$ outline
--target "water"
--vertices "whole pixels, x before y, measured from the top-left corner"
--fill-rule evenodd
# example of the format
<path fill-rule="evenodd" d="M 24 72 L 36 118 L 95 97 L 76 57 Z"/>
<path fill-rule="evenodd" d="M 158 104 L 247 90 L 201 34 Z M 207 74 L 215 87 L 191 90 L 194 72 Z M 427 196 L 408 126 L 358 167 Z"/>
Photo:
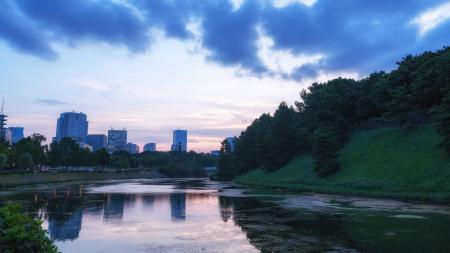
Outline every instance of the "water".
<path fill-rule="evenodd" d="M 303 194 L 246 189 L 206 180 L 116 180 L 97 182 L 77 182 L 14 188 L 0 193 L 0 203 L 10 201 L 22 204 L 27 212 L 44 220 L 43 225 L 62 252 L 256 252 L 450 252 L 450 208 L 446 206 L 409 204 L 397 201 L 311 194 Z"/>

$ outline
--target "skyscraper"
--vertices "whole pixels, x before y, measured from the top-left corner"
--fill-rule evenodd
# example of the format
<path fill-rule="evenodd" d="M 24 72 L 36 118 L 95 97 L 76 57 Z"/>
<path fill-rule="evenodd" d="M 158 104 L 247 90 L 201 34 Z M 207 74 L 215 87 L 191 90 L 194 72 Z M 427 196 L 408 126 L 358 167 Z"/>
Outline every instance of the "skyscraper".
<path fill-rule="evenodd" d="M 72 138 L 76 141 L 86 143 L 88 131 L 88 123 L 86 114 L 73 112 L 66 112 L 60 114 L 60 118 L 58 118 L 57 123 L 56 134 L 55 141 L 61 141 L 62 139 L 67 137 Z"/>
<path fill-rule="evenodd" d="M 8 130 L 10 137 L 11 141 L 10 139 L 11 144 L 14 144 L 18 142 L 22 139 L 24 138 L 24 128 L 22 127 L 9 127 Z"/>
<path fill-rule="evenodd" d="M 4 100 L 3 98 L 2 105 L 0 113 L 0 139 L 6 139 L 7 132 L 5 131 L 7 130 L 6 127 L 7 115 L 4 115 L 3 108 L 4 110 Z"/>
<path fill-rule="evenodd" d="M 144 145 L 144 150 L 142 151 L 147 152 L 155 152 L 156 150 L 156 143 L 148 143 Z"/>
<path fill-rule="evenodd" d="M 127 146 L 127 151 L 132 154 L 138 154 L 139 152 L 139 146 L 137 144 L 131 143 L 127 143 L 126 148 Z"/>
<path fill-rule="evenodd" d="M 0 138 L 2 139 L 6 139 L 7 131 L 6 132 L 7 128 L 6 127 L 7 115 L 5 115 L 1 113 L 0 116 Z"/>
<path fill-rule="evenodd" d="M 91 134 L 87 136 L 87 144 L 88 144 L 93 147 L 93 151 L 96 151 L 104 148 L 105 150 L 107 147 L 107 136 L 103 134 Z"/>
<path fill-rule="evenodd" d="M 118 130 L 110 129 L 112 130 L 108 130 L 108 150 L 109 152 L 122 151 L 127 150 L 127 131 L 125 130 Z"/>
<path fill-rule="evenodd" d="M 186 152 L 187 150 L 187 130 L 179 130 L 179 129 L 173 131 L 173 143 L 171 147 L 171 151 Z"/>

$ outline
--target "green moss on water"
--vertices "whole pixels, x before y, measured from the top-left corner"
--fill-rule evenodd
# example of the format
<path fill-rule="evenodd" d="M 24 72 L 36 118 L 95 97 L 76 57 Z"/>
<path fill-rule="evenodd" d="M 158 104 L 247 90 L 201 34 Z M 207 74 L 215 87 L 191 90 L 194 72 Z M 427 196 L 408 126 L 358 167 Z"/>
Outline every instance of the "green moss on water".
<path fill-rule="evenodd" d="M 235 183 L 275 188 L 285 188 L 304 191 L 364 195 L 369 196 L 440 201 L 445 202 L 450 202 L 450 160 L 444 149 L 439 147 L 440 137 L 435 131 L 434 125 L 429 124 L 409 129 L 389 128 L 358 132 L 353 134 L 348 143 L 341 149 L 339 160 L 341 167 L 339 172 L 325 178 L 318 178 L 313 170 L 313 161 L 310 155 L 302 155 L 294 159 L 287 165 L 274 172 L 266 172 L 260 169 L 254 170 L 235 179 Z"/>

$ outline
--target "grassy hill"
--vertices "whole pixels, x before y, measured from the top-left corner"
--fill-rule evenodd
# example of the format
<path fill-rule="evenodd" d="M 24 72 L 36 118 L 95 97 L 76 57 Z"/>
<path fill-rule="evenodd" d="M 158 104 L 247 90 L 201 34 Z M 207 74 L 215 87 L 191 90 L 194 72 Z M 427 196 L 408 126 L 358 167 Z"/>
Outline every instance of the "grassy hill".
<path fill-rule="evenodd" d="M 354 133 L 341 151 L 339 160 L 341 167 L 340 172 L 325 178 L 318 178 L 313 171 L 313 159 L 307 155 L 303 155 L 296 158 L 287 165 L 276 171 L 268 173 L 260 169 L 254 170 L 235 179 L 235 183 L 276 188 L 286 188 L 304 191 L 363 195 L 381 197 L 390 197 L 406 199 L 417 199 L 450 202 L 450 160 L 444 149 L 438 146 L 441 137 L 436 133 L 433 125 L 423 125 L 411 129 L 389 128 L 358 132 Z"/>

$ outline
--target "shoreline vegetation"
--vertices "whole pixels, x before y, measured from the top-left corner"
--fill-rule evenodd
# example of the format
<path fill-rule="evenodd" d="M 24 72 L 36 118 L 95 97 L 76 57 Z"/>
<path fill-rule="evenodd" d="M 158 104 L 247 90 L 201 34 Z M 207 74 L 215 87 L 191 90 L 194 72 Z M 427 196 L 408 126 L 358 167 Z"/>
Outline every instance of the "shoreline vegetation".
<path fill-rule="evenodd" d="M 444 47 L 440 50 L 423 52 L 419 55 L 407 55 L 397 63 L 398 67 L 390 72 L 375 72 L 360 80 L 338 78 L 322 83 L 315 83 L 300 92 L 300 98 L 292 107 L 282 101 L 273 114 L 265 113 L 251 123 L 231 144 L 225 140 L 222 144 L 218 165 L 218 171 L 215 179 L 230 180 L 243 185 L 273 188 L 281 188 L 302 191 L 400 199 L 407 200 L 441 202 L 450 203 L 450 80 L 449 76 L 450 56 L 450 47 Z"/>
<path fill-rule="evenodd" d="M 55 172 L 33 173 L 18 173 L 4 174 L 0 175 L 0 190 L 13 187 L 24 185 L 42 184 L 75 181 L 99 180 L 122 179 L 131 179 L 154 178 L 163 178 L 167 177 L 156 170 L 130 170 L 118 172 L 116 171 L 98 172 Z"/>
<path fill-rule="evenodd" d="M 436 133 L 434 124 L 426 124 L 406 130 L 399 128 L 385 128 L 373 130 L 356 132 L 351 135 L 350 139 L 340 152 L 339 161 L 341 168 L 338 172 L 327 177 L 320 177 L 315 174 L 313 168 L 313 158 L 309 155 L 300 155 L 289 163 L 278 170 L 272 171 L 267 171 L 260 169 L 254 170 L 235 178 L 233 182 L 242 185 L 257 187 L 292 190 L 297 191 L 347 195 L 404 200 L 417 202 L 417 201 L 441 203 L 450 203 L 450 161 L 444 149 L 437 147 L 441 137 Z"/>

